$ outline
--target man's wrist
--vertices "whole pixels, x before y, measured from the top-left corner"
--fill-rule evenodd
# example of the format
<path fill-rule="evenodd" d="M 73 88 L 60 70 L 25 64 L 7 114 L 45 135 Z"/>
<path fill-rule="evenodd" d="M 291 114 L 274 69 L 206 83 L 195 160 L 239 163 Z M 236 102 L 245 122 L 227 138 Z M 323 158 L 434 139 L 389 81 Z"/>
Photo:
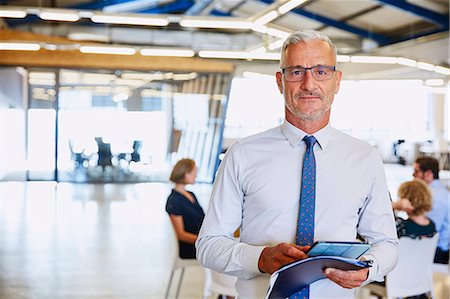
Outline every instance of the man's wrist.
<path fill-rule="evenodd" d="M 267 273 L 264 269 L 264 264 L 263 259 L 265 254 L 269 248 L 270 247 L 265 247 L 262 251 L 259 257 L 258 262 L 258 268 L 261 273 Z"/>

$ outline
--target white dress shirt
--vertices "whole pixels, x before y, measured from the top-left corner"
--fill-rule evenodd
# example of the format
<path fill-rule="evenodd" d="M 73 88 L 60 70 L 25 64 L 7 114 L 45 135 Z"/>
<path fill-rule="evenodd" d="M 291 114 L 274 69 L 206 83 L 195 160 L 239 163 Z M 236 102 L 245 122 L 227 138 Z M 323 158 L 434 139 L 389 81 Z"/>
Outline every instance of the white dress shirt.
<path fill-rule="evenodd" d="M 282 242 L 295 243 L 299 205 L 302 164 L 306 146 L 301 139 L 307 134 L 286 121 L 280 126 L 240 140 L 229 148 L 221 165 L 212 192 L 209 207 L 197 240 L 197 259 L 206 267 L 238 277 L 236 288 L 239 299 L 254 298 L 264 298 L 268 285 L 270 275 L 261 273 L 258 268 L 258 260 L 264 247 L 273 246 Z M 354 241 L 358 232 L 372 245 L 369 253 L 363 257 L 375 261 L 369 273 L 369 280 L 383 280 L 383 276 L 395 266 L 397 257 L 397 234 L 382 162 L 376 150 L 367 144 L 334 129 L 329 125 L 312 135 L 319 141 L 314 147 L 316 162 L 316 198 L 314 240 L 339 241 Z M 310 287 L 310 298 L 354 298 L 354 290 L 344 289 L 327 278 L 313 283 Z M 233 232 L 240 227 L 241 231 L 240 240 L 236 241 L 233 237 Z"/>

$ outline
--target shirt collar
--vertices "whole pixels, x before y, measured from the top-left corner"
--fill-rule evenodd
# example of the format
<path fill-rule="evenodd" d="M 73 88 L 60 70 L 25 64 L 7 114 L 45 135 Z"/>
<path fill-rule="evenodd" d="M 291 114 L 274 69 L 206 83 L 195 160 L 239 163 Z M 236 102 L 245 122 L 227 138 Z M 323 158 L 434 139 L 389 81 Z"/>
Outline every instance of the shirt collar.
<path fill-rule="evenodd" d="M 286 120 L 282 123 L 281 128 L 283 134 L 291 145 L 293 147 L 299 145 L 304 137 L 308 134 L 302 130 L 296 127 L 290 123 Z M 322 150 L 326 147 L 331 137 L 332 129 L 329 123 L 326 126 L 313 134 Z"/>

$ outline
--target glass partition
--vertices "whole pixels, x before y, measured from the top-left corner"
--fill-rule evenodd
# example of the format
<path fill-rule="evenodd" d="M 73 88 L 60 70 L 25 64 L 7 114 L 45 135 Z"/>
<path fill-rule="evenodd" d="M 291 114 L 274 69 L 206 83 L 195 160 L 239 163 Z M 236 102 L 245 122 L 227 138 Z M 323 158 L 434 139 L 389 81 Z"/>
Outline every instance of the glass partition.
<path fill-rule="evenodd" d="M 178 159 L 189 157 L 195 160 L 198 166 L 198 181 L 211 182 L 217 169 L 228 97 L 230 74 L 168 73 L 146 73 L 126 71 L 89 71 L 72 70 L 46 71 L 30 70 L 30 87 L 31 93 L 30 108 L 28 112 L 28 153 L 30 166 L 29 175 L 31 180 L 50 179 L 75 182 L 122 182 L 167 181 L 171 168 Z"/>

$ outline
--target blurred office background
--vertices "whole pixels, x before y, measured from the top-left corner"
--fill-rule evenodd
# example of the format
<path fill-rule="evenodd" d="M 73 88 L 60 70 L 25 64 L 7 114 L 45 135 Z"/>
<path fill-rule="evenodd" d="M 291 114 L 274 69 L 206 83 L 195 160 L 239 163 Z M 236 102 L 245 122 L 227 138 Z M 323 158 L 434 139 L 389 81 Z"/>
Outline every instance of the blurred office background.
<path fill-rule="evenodd" d="M 287 35 L 296 29 L 316 29 L 327 33 L 337 45 L 339 66 L 343 73 L 343 82 L 334 103 L 331 122 L 333 126 L 370 143 L 379 150 L 385 163 L 390 191 L 395 195 L 399 183 L 411 179 L 411 164 L 419 155 L 433 155 L 440 161 L 443 179 L 449 187 L 449 77 L 449 4 L 447 0 L 338 0 L 275 1 L 267 0 L 3 0 L 0 4 L 0 170 L 1 222 L 0 297 L 11 298 L 126 298 L 161 298 L 172 266 L 159 261 L 170 260 L 174 252 L 173 233 L 164 211 L 164 203 L 171 186 L 167 179 L 174 162 L 183 157 L 194 158 L 199 168 L 196 190 L 206 211 L 211 186 L 222 155 L 235 140 L 280 124 L 284 113 L 283 101 L 275 82 L 280 48 Z M 85 261 L 100 260 L 92 272 L 83 270 L 69 256 Z M 201 275 L 184 294 L 185 298 L 198 298 Z M 123 289 L 118 285 L 123 276 L 110 274 L 118 269 L 130 274 Z M 48 274 L 50 266 L 62 276 Z M 65 283 L 66 279 L 78 281 L 72 285 Z M 54 255 L 64 256 L 65 265 Z M 43 254 L 49 248 L 53 257 Z M 122 259 L 133 257 L 128 265 Z"/>

